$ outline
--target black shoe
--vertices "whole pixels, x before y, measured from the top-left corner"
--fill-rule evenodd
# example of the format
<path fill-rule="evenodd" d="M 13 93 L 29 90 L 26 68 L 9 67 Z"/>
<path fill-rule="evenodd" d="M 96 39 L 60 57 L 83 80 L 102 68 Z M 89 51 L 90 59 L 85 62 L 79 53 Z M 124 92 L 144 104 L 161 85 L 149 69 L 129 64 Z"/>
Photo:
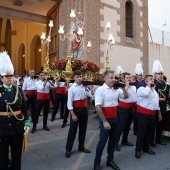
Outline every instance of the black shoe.
<path fill-rule="evenodd" d="M 140 159 L 141 157 L 141 152 L 136 152 L 135 155 L 136 159 Z"/>
<path fill-rule="evenodd" d="M 121 151 L 120 147 L 117 145 L 115 145 L 115 150 L 119 152 L 120 151 Z"/>
<path fill-rule="evenodd" d="M 157 144 L 164 145 L 165 147 L 166 143 L 162 141 L 161 141 L 156 141 Z"/>
<path fill-rule="evenodd" d="M 100 164 L 94 164 L 94 169 L 92 170 L 100 170 Z"/>
<path fill-rule="evenodd" d="M 127 141 L 125 142 L 121 142 L 122 145 L 131 146 L 135 146 L 133 144 Z"/>
<path fill-rule="evenodd" d="M 8 158 L 8 168 L 12 167 L 11 166 L 11 160 L 12 159 Z"/>
<path fill-rule="evenodd" d="M 36 131 L 36 127 L 33 127 L 31 131 L 31 133 L 35 133 Z"/>
<path fill-rule="evenodd" d="M 150 145 L 150 146 L 155 147 L 157 146 L 155 145 L 157 144 L 153 143 L 151 144 Z"/>
<path fill-rule="evenodd" d="M 89 153 L 91 153 L 91 151 L 84 148 L 85 149 L 79 149 L 80 152 Z"/>
<path fill-rule="evenodd" d="M 71 156 L 71 152 L 69 151 L 68 150 L 65 154 L 66 158 L 70 158 Z"/>
<path fill-rule="evenodd" d="M 149 154 L 153 155 L 157 154 L 155 152 L 149 149 L 147 150 L 143 150 L 143 152 L 145 152 Z"/>
<path fill-rule="evenodd" d="M 43 129 L 47 131 L 51 131 L 50 130 L 47 126 L 44 126 Z"/>
<path fill-rule="evenodd" d="M 51 122 L 53 122 L 55 118 L 51 118 Z"/>
<path fill-rule="evenodd" d="M 113 162 L 106 162 L 106 166 L 108 166 L 115 170 L 120 170 L 120 168 Z"/>
<path fill-rule="evenodd" d="M 66 125 L 66 123 L 62 123 L 64 124 L 60 127 L 64 128 Z"/>

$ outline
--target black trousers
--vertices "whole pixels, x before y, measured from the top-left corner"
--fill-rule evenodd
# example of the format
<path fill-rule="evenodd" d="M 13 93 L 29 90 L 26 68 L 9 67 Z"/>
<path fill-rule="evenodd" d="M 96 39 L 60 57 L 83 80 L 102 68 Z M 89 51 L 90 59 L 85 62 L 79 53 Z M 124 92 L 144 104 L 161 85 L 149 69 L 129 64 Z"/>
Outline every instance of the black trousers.
<path fill-rule="evenodd" d="M 65 101 L 65 105 L 64 118 L 63 123 L 67 123 L 69 112 L 70 112 L 68 108 L 67 109 L 67 104 L 68 96 L 66 94 Z"/>
<path fill-rule="evenodd" d="M 11 170 L 21 170 L 21 157 L 22 153 L 23 139 L 23 133 L 19 133 L 19 134 L 12 136 L 0 136 L 0 170 L 7 170 L 8 168 L 8 161 L 9 147 L 10 145 L 11 151 Z"/>
<path fill-rule="evenodd" d="M 136 148 L 136 152 L 141 152 L 143 150 L 148 150 L 150 145 L 151 136 L 155 122 L 155 116 L 139 113 L 137 112 L 138 129 L 137 135 Z"/>
<path fill-rule="evenodd" d="M 79 127 L 79 133 L 78 137 L 79 143 L 78 149 L 84 149 L 84 145 L 86 133 L 87 127 L 88 118 L 88 114 L 87 107 L 83 107 L 85 108 L 74 108 L 74 110 L 73 110 L 78 119 L 75 123 L 72 119 L 72 116 L 70 116 L 70 126 L 67 139 L 66 147 L 66 151 L 71 151 L 73 146 L 77 131 L 78 125 Z"/>
<path fill-rule="evenodd" d="M 28 110 L 30 105 L 31 105 L 31 118 L 33 122 L 36 111 L 36 103 L 37 95 L 36 94 L 32 94 L 30 95 L 26 94 L 26 97 L 29 99 L 26 101 Z"/>
<path fill-rule="evenodd" d="M 165 121 L 166 107 L 166 103 L 165 101 L 161 101 L 159 102 L 161 114 L 162 116 L 162 120 L 160 121 L 158 120 L 158 116 L 156 113 L 155 117 L 155 121 L 156 119 L 155 124 L 153 129 L 151 143 L 158 142 L 159 142 L 163 139 L 161 139 L 162 137 L 162 133 L 164 126 Z"/>
<path fill-rule="evenodd" d="M 136 135 L 138 130 L 137 120 L 137 116 L 136 109 L 135 107 L 134 112 L 133 125 L 133 130 Z"/>
<path fill-rule="evenodd" d="M 134 109 L 127 109 L 120 107 L 118 107 L 118 123 L 119 121 L 118 128 L 117 137 L 116 144 L 118 144 L 120 139 L 120 137 L 123 131 L 122 142 L 127 142 L 128 140 L 128 136 L 131 124 L 133 119 L 134 113 Z"/>
<path fill-rule="evenodd" d="M 64 94 L 62 94 L 56 93 L 55 100 L 54 108 L 53 109 L 52 118 L 55 118 L 56 115 L 60 105 L 61 103 L 61 108 L 60 117 L 63 117 L 64 113 L 65 99 L 66 95 Z"/>
<path fill-rule="evenodd" d="M 38 121 L 38 119 L 40 115 L 40 113 L 43 107 L 44 107 L 43 120 L 43 125 L 46 126 L 47 124 L 48 115 L 49 111 L 50 103 L 50 99 L 46 100 L 37 100 L 37 109 L 35 117 L 33 121 L 33 125 L 35 128 Z"/>

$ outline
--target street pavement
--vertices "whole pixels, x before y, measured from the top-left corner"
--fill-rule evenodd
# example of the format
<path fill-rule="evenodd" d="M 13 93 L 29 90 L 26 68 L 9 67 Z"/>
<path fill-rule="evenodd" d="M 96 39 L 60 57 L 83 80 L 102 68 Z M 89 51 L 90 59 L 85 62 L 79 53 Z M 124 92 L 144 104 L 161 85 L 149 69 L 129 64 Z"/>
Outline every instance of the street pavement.
<path fill-rule="evenodd" d="M 73 147 L 71 158 L 65 158 L 65 148 L 69 126 L 68 124 L 65 128 L 61 128 L 62 123 L 63 119 L 59 119 L 59 114 L 57 114 L 57 117 L 54 122 L 50 122 L 51 114 L 49 112 L 48 122 L 48 126 L 51 130 L 48 132 L 42 129 L 44 124 L 42 123 L 43 117 L 40 115 L 39 122 L 37 125 L 37 131 L 33 134 L 30 132 L 28 136 L 28 152 L 23 152 L 22 159 L 22 169 L 25 170 L 93 170 L 93 162 L 95 154 L 96 146 L 99 138 L 98 119 L 94 118 L 97 116 L 93 112 L 93 110 L 89 110 L 89 118 L 85 144 L 86 148 L 92 151 L 92 153 L 83 153 L 78 151 L 78 142 L 77 135 Z M 142 157 L 139 161 L 135 157 L 135 147 L 121 146 L 121 152 L 115 152 L 115 156 L 114 161 L 119 166 L 121 170 L 170 170 L 170 138 L 163 137 L 167 144 L 167 146 L 163 146 L 159 145 L 155 148 L 150 148 L 157 153 L 154 155 L 150 155 L 146 153 L 142 153 Z M 108 170 L 112 168 L 106 167 L 107 153 L 106 146 L 102 156 L 101 163 L 101 170 Z M 131 129 L 129 136 L 129 141 L 135 144 L 136 140 L 136 136 L 133 135 L 133 131 Z"/>

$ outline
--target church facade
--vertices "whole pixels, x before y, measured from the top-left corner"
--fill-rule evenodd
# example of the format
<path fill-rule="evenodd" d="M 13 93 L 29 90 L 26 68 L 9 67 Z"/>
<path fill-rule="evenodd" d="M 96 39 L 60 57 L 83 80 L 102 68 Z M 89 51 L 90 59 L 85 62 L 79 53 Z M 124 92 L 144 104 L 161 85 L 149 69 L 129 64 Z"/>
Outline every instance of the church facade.
<path fill-rule="evenodd" d="M 49 8 L 43 16 L 46 20 L 45 22 L 37 17 L 35 22 L 28 17 L 27 19 L 21 18 L 22 21 L 18 21 L 17 17 L 3 16 L 2 21 L 8 19 L 11 23 L 11 30 L 12 34 L 5 38 L 3 33 L 7 31 L 7 29 L 2 28 L 3 22 L 0 25 L 1 36 L 0 49 L 3 50 L 8 46 L 8 51 L 11 51 L 12 61 L 16 69 L 23 71 L 23 67 L 27 70 L 32 68 L 37 71 L 40 70 L 44 62 L 46 53 L 45 50 L 45 46 L 41 45 L 41 41 L 40 38 L 42 31 L 47 30 L 48 35 L 48 23 L 50 19 L 54 19 L 54 25 L 51 36 L 52 40 L 50 44 L 50 57 L 51 63 L 57 59 L 61 59 L 67 56 L 69 40 L 61 41 L 58 33 L 59 25 L 64 25 L 66 33 L 69 30 L 70 14 L 71 9 L 82 12 L 83 18 L 85 24 L 84 45 L 90 40 L 92 44 L 91 50 L 88 52 L 84 49 L 82 59 L 88 60 L 98 64 L 101 68 L 101 70 L 105 70 L 105 62 L 107 53 L 108 31 L 106 25 L 108 21 L 111 23 L 110 33 L 112 33 L 115 40 L 115 44 L 112 50 L 108 48 L 109 65 L 114 71 L 117 65 L 121 65 L 124 71 L 127 71 L 134 75 L 135 63 L 141 62 L 143 66 L 145 74 L 148 73 L 149 68 L 148 63 L 148 0 L 75 0 L 57 0 L 55 1 L 50 1 L 54 3 L 53 7 Z M 20 59 L 18 57 L 22 42 L 24 46 L 24 52 L 20 55 Z M 11 36 L 11 47 L 8 42 L 9 36 Z M 43 2 L 39 6 L 40 10 L 43 9 Z M 23 65 L 18 61 L 22 58 Z M 38 49 L 37 53 L 34 51 Z M 29 6 L 31 13 L 31 5 L 30 8 Z M 1 12 L 0 17 L 1 19 Z"/>

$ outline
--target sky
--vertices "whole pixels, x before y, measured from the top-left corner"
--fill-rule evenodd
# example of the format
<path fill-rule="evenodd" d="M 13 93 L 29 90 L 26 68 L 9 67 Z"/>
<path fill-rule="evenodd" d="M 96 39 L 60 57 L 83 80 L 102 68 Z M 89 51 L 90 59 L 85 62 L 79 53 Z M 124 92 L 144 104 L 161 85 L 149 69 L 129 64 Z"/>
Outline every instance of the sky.
<path fill-rule="evenodd" d="M 170 0 L 148 0 L 149 10 L 149 26 L 152 27 L 168 32 L 170 32 Z M 164 25 L 166 21 L 166 25 L 164 27 Z"/>

